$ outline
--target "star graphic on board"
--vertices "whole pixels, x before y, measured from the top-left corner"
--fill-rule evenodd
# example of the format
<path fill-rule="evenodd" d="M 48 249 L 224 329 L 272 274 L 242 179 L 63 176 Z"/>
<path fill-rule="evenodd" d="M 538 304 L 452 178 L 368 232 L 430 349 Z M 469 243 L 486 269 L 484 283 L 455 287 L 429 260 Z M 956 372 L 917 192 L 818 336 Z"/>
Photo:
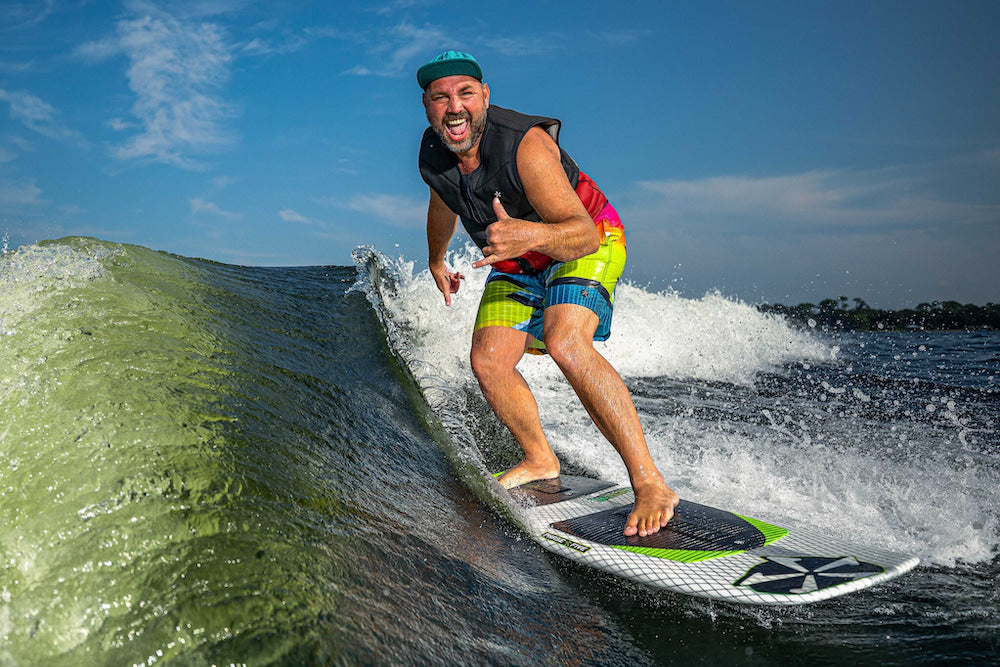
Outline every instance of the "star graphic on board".
<path fill-rule="evenodd" d="M 737 586 L 746 586 L 758 592 L 795 595 L 805 594 L 884 572 L 884 568 L 870 563 L 863 562 L 852 556 L 837 557 L 764 557 L 763 561 L 749 570 L 746 574 L 733 584 Z"/>

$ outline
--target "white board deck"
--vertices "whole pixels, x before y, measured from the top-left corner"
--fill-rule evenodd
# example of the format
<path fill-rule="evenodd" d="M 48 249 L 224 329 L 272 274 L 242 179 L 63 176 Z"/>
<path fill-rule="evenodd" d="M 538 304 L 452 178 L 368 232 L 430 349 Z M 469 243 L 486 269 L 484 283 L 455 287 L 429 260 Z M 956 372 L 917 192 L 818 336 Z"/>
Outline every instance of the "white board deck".
<path fill-rule="evenodd" d="M 621 533 L 635 498 L 630 487 L 584 477 L 564 475 L 557 479 L 529 484 L 509 490 L 526 529 L 535 541 L 550 551 L 583 564 L 650 586 L 690 595 L 738 603 L 770 605 L 791 605 L 817 602 L 870 587 L 915 568 L 918 558 L 881 549 L 864 546 L 806 531 L 779 526 L 681 499 L 671 522 L 656 535 L 626 537 Z"/>

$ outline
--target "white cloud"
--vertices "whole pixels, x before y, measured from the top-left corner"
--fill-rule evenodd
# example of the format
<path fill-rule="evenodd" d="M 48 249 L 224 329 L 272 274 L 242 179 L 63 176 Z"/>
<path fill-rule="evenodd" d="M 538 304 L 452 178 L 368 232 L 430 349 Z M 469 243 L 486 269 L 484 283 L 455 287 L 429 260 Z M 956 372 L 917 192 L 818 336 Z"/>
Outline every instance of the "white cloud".
<path fill-rule="evenodd" d="M 106 39 L 96 40 L 79 45 L 74 52 L 75 56 L 89 63 L 99 63 L 105 61 L 122 53 L 122 49 L 118 40 L 114 38 L 104 38 Z"/>
<path fill-rule="evenodd" d="M 27 128 L 41 135 L 52 139 L 82 142 L 80 135 L 67 127 L 58 120 L 58 112 L 49 104 L 40 98 L 26 91 L 10 91 L 0 88 L 0 102 L 8 102 L 10 117 L 15 120 L 19 121 Z"/>
<path fill-rule="evenodd" d="M 279 211 L 279 216 L 284 221 L 298 224 L 315 225 L 325 226 L 321 222 L 307 217 L 291 209 L 283 209 Z"/>
<path fill-rule="evenodd" d="M 346 206 L 367 216 L 373 215 L 387 222 L 392 226 L 403 229 L 420 229 L 426 226 L 427 199 L 416 199 L 408 197 L 384 194 L 370 194 L 368 195 L 357 195 L 346 202 Z"/>
<path fill-rule="evenodd" d="M 43 191 L 35 185 L 34 181 L 15 181 L 0 179 L 0 204 L 9 205 L 34 205 L 44 203 L 39 197 Z"/>
<path fill-rule="evenodd" d="M 953 223 L 1000 221 L 1000 207 L 968 204 L 943 200 L 924 188 L 918 178 L 908 175 L 903 168 L 866 171 L 848 171 L 822 170 L 772 177 L 721 176 L 695 180 L 648 181 L 639 183 L 644 218 L 651 225 L 662 226 L 666 223 L 695 224 L 718 230 L 741 228 L 752 222 L 756 231 L 773 231 L 778 228 L 787 233 L 814 232 L 821 228 L 843 228 L 883 230 L 887 228 L 924 228 Z"/>
<path fill-rule="evenodd" d="M 377 62 L 356 65 L 343 73 L 360 76 L 378 76 L 389 77 L 400 76 L 411 72 L 414 60 L 419 57 L 426 58 L 427 54 L 443 48 L 452 41 L 444 31 L 432 26 L 419 27 L 406 23 L 393 26 L 378 35 L 377 39 L 369 41 L 375 45 L 373 59 Z"/>
<path fill-rule="evenodd" d="M 126 131 L 135 127 L 135 124 L 120 118 L 111 118 L 106 123 L 108 127 L 115 131 Z"/>
<path fill-rule="evenodd" d="M 198 214 L 204 213 L 223 218 L 233 220 L 241 218 L 241 214 L 224 210 L 219 207 L 214 203 L 205 201 L 200 198 L 194 198 L 190 200 L 192 214 Z"/>
<path fill-rule="evenodd" d="M 4 29 L 15 30 L 23 30 L 43 22 L 53 11 L 54 0 L 45 0 L 29 2 L 5 0 L 0 10 L 0 24 Z"/>
<path fill-rule="evenodd" d="M 196 156 L 231 146 L 237 139 L 225 123 L 236 113 L 221 93 L 229 78 L 233 50 L 223 29 L 215 24 L 191 18 L 178 18 L 147 3 L 132 3 L 134 16 L 118 21 L 113 37 L 83 45 L 76 50 L 78 55 L 93 62 L 123 53 L 129 61 L 127 76 L 130 88 L 136 97 L 131 111 L 143 129 L 114 150 L 114 155 L 122 160 L 147 159 L 187 168 L 199 168 Z M 110 122 L 117 131 L 129 129 L 128 122 L 113 118 Z M 209 13 L 213 12 L 188 12 L 187 16 Z"/>
<path fill-rule="evenodd" d="M 344 71 L 344 74 L 359 76 L 369 76 L 374 75 L 377 73 L 364 66 L 360 65 L 357 65 Z"/>
<path fill-rule="evenodd" d="M 260 56 L 283 55 L 296 52 L 304 48 L 309 42 L 306 36 L 295 34 L 284 34 L 278 40 L 255 37 L 240 48 L 241 54 L 251 56 Z"/>

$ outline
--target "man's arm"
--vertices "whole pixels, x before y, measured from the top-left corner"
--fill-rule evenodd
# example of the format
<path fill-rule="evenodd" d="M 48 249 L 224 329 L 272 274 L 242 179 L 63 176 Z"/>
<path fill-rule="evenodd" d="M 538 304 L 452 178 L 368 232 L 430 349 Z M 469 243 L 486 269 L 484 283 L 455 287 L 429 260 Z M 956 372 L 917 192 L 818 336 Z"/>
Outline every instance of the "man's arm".
<path fill-rule="evenodd" d="M 503 209 L 502 202 L 494 201 L 494 207 L 499 219 L 487 228 L 487 245 L 483 250 L 485 258 L 474 264 L 476 268 L 521 255 L 532 250 L 548 255 L 559 261 L 572 261 L 596 251 L 600 243 L 600 236 L 591 218 L 570 183 L 562 166 L 559 148 L 546 131 L 534 126 L 525 136 L 518 150 L 517 158 L 518 172 L 528 199 L 545 224 L 510 218 Z"/>
<path fill-rule="evenodd" d="M 428 262 L 430 271 L 439 289 L 444 295 L 446 305 L 451 305 L 451 294 L 458 291 L 463 275 L 449 271 L 444 260 L 446 252 L 457 226 L 457 217 L 434 190 L 430 188 L 430 199 L 428 207 L 427 222 Z"/>

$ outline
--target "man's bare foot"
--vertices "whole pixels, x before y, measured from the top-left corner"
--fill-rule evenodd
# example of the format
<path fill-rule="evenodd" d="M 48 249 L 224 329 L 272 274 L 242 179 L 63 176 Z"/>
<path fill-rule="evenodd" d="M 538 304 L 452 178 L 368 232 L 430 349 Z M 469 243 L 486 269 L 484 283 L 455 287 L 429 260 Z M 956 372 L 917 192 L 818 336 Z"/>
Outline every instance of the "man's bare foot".
<path fill-rule="evenodd" d="M 663 482 L 662 478 L 658 476 L 656 481 L 640 485 L 633 484 L 635 499 L 632 511 L 629 515 L 623 533 L 627 536 L 637 535 L 643 537 L 657 533 L 661 528 L 665 527 L 672 517 L 679 498 L 675 492 Z"/>
<path fill-rule="evenodd" d="M 554 479 L 559 476 L 560 466 L 558 459 L 554 458 L 544 463 L 534 464 L 524 460 L 506 472 L 498 478 L 498 482 L 505 488 L 513 488 L 533 481 Z"/>

